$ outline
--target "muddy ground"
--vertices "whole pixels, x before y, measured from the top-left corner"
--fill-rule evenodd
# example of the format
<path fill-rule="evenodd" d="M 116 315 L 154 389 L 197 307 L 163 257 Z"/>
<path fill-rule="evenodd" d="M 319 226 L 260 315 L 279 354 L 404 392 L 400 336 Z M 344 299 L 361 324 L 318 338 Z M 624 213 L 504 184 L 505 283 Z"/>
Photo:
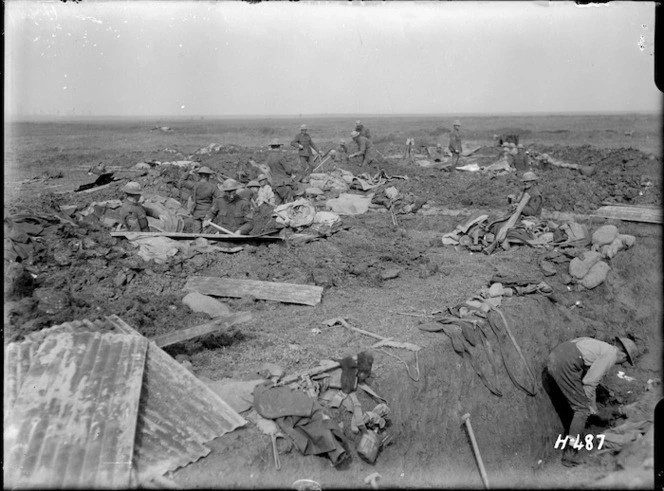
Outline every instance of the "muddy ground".
<path fill-rule="evenodd" d="M 171 355 L 188 354 L 198 376 L 252 380 L 265 362 L 277 363 L 291 374 L 314 366 L 321 360 L 356 354 L 375 341 L 339 326 L 325 327 L 321 321 L 340 316 L 365 330 L 422 346 L 417 361 L 409 351 L 390 349 L 391 354 L 402 357 L 413 373 L 417 362 L 421 378 L 414 382 L 400 362 L 377 350 L 370 385 L 389 402 L 394 443 L 382 451 L 373 467 L 355 456 L 347 470 L 335 470 L 325 458 L 306 457 L 282 447 L 280 472 L 273 469 L 270 440 L 251 425 L 213 442 L 213 454 L 176 472 L 172 478 L 184 487 L 287 487 L 300 478 L 314 479 L 325 487 L 368 487 L 361 481 L 373 471 L 382 474 L 381 484 L 392 487 L 449 486 L 478 487 L 482 485 L 466 433 L 461 428 L 461 414 L 469 413 L 491 484 L 504 487 L 574 487 L 588 485 L 621 467 L 616 459 L 596 459 L 572 470 L 561 467 L 553 442 L 562 430 L 560 418 L 542 385 L 533 398 L 516 389 L 503 371 L 499 372 L 500 399 L 487 391 L 469 364 L 455 353 L 446 334 L 420 331 L 421 316 L 449 308 L 471 297 L 497 274 L 527 275 L 544 280 L 538 263 L 545 250 L 521 246 L 489 256 L 443 245 L 436 240 L 479 210 L 505 210 L 507 194 L 520 190 L 515 175 L 492 177 L 471 173 L 450 174 L 393 157 L 403 150 L 395 140 L 377 145 L 386 158 L 379 167 L 390 175 L 407 175 L 409 180 L 394 180 L 389 184 L 428 202 L 417 214 L 398 215 L 398 226 L 393 226 L 389 213 L 382 209 L 343 219 L 343 229 L 326 238 L 307 243 L 246 243 L 242 252 L 177 256 L 165 264 L 145 263 L 125 240 L 113 238 L 94 217 L 72 223 L 54 223 L 43 239 L 34 241 L 32 257 L 5 275 L 5 343 L 28 332 L 62 322 L 115 314 L 149 337 L 206 322 L 207 315 L 193 313 L 181 303 L 185 281 L 193 274 L 324 286 L 323 302 L 313 307 L 244 298 L 223 300 L 233 311 L 250 311 L 254 317 L 232 336 L 213 336 L 169 347 Z M 502 309 L 539 382 L 549 352 L 560 342 L 583 335 L 609 340 L 616 335 L 632 335 L 645 352 L 637 366 L 626 370 L 634 382 L 617 378 L 615 368 L 607 377 L 601 402 L 633 402 L 644 394 L 647 380 L 661 376 L 661 225 L 590 219 L 585 222 L 591 229 L 614 222 L 622 233 L 636 235 L 636 245 L 613 258 L 607 281 L 592 291 L 569 290 L 559 274 L 544 279 L 564 301 L 561 306 L 538 294 L 504 299 Z M 548 154 L 562 161 L 597 167 L 592 178 L 566 168 L 539 169 L 545 210 L 587 215 L 607 201 L 633 205 L 661 205 L 661 158 L 634 148 L 607 148 L 558 145 L 553 136 L 549 142 L 528 145 L 531 151 Z M 90 202 L 122 198 L 120 182 L 96 193 L 71 194 L 76 185 L 90 181 L 82 165 L 71 166 L 62 147 L 50 161 L 41 162 L 38 167 L 64 171 L 65 178 L 23 183 L 5 191 L 6 213 L 50 214 L 69 204 L 84 209 Z M 261 163 L 264 151 L 254 145 L 235 145 L 215 154 L 200 156 L 201 163 L 230 176 L 239 161 L 252 157 Z M 167 194 L 172 190 L 157 171 L 141 177 L 130 169 L 136 161 L 116 162 L 116 175 L 138 179 L 145 187 L 145 194 Z M 485 165 L 496 160 L 500 153 L 489 140 L 476 140 L 483 148 L 467 160 Z M 150 155 L 155 161 L 179 160 L 166 147 Z M 430 212 L 439 209 L 463 210 L 455 216 Z M 355 174 L 367 171 L 353 162 L 345 168 Z M 579 300 L 584 308 L 569 308 Z M 372 401 L 361 398 L 368 410 Z"/>

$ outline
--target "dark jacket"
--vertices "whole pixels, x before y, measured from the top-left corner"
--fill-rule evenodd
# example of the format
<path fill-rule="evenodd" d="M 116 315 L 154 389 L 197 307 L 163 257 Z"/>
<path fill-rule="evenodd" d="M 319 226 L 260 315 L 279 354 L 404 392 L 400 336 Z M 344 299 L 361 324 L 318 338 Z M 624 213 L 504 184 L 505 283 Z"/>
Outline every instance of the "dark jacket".
<path fill-rule="evenodd" d="M 292 181 L 290 175 L 294 172 L 287 160 L 285 153 L 280 150 L 269 150 L 266 164 L 267 164 L 270 169 L 271 175 L 271 182 L 273 187 L 283 186 L 291 183 Z"/>
<path fill-rule="evenodd" d="M 125 200 L 122 205 L 120 211 L 120 219 L 122 224 L 130 231 L 134 232 L 138 231 L 145 232 L 149 231 L 149 227 L 147 219 L 147 215 L 145 209 L 142 205 L 129 200 Z"/>
<path fill-rule="evenodd" d="M 192 199 L 194 203 L 194 208 L 192 214 L 194 219 L 203 219 L 207 213 L 211 208 L 215 198 L 221 197 L 222 194 L 217 185 L 211 181 L 200 181 L 193 187 Z"/>
<path fill-rule="evenodd" d="M 462 153 L 462 147 L 461 134 L 458 130 L 454 129 L 450 134 L 450 138 L 449 149 L 452 153 Z"/>
<path fill-rule="evenodd" d="M 356 140 L 358 147 L 358 151 L 363 157 L 363 163 L 369 163 L 376 158 L 376 152 L 374 147 L 372 141 L 367 138 L 360 135 Z"/>
<path fill-rule="evenodd" d="M 357 125 L 356 128 L 356 132 L 357 130 L 360 134 L 360 136 L 363 136 L 368 139 L 371 139 L 370 130 L 363 125 Z"/>
<path fill-rule="evenodd" d="M 233 201 L 229 201 L 225 195 L 214 200 L 211 208 L 204 219 L 210 220 L 214 223 L 234 232 L 239 229 L 241 234 L 246 235 L 253 229 L 253 211 L 250 202 L 236 195 Z"/>
<path fill-rule="evenodd" d="M 534 185 L 529 188 L 525 191 L 530 195 L 530 198 L 523 210 L 522 213 L 523 216 L 540 216 L 542 209 L 543 199 L 540 191 L 538 185 Z"/>
<path fill-rule="evenodd" d="M 519 151 L 514 157 L 514 166 L 517 171 L 525 171 L 529 169 L 529 157 L 525 152 Z"/>
<path fill-rule="evenodd" d="M 298 154 L 301 156 L 312 156 L 312 148 L 318 152 L 317 148 L 313 142 L 310 135 L 307 133 L 303 133 L 299 132 L 296 136 L 292 142 L 291 141 L 291 146 L 298 148 L 298 144 L 303 146 L 303 148 L 298 150 Z"/>

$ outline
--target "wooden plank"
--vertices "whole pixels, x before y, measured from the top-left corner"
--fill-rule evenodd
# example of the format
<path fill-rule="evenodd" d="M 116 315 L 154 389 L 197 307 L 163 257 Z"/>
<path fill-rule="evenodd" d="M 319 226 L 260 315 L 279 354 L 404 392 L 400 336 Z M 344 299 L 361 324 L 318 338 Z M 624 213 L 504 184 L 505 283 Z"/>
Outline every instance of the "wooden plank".
<path fill-rule="evenodd" d="M 596 217 L 616 219 L 627 221 L 661 224 L 662 222 L 662 210 L 654 208 L 636 207 L 610 206 L 603 206 L 596 210 L 594 214 L 590 216 Z"/>
<path fill-rule="evenodd" d="M 229 278 L 207 277 L 190 277 L 185 285 L 184 290 L 195 291 L 203 294 L 222 297 L 240 298 L 247 296 L 252 296 L 258 299 L 269 300 L 313 306 L 321 302 L 323 288 L 318 286 L 271 282 L 252 280 L 242 280 Z"/>
<path fill-rule="evenodd" d="M 150 339 L 158 346 L 163 347 L 168 346 L 180 342 L 197 337 L 213 333 L 222 330 L 227 329 L 236 324 L 242 323 L 251 320 L 252 316 L 250 312 L 239 312 L 231 315 L 218 318 L 210 322 L 158 336 Z"/>
<path fill-rule="evenodd" d="M 250 239 L 252 240 L 269 241 L 279 241 L 283 240 L 283 237 L 264 234 L 251 236 L 249 235 L 243 235 L 235 236 L 220 234 L 196 233 L 172 232 L 138 232 L 116 231 L 109 232 L 112 237 L 125 237 L 129 239 L 139 236 L 158 237 L 162 236 L 174 239 L 195 239 L 200 237 L 212 240 L 223 240 L 238 241 Z"/>

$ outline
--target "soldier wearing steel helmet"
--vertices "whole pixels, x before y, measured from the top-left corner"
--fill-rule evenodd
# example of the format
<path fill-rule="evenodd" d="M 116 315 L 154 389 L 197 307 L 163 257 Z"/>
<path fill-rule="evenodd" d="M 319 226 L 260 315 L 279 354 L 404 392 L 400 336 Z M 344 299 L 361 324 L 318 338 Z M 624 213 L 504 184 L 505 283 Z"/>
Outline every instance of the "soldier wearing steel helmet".
<path fill-rule="evenodd" d="M 368 139 L 371 139 L 370 131 L 369 130 L 361 121 L 362 120 L 357 120 L 356 122 L 355 131 L 356 131 L 362 136 L 363 136 Z"/>
<path fill-rule="evenodd" d="M 303 173 L 310 173 L 313 168 L 313 159 L 314 151 L 317 156 L 320 153 L 309 134 L 307 125 L 304 124 L 300 126 L 300 131 L 290 143 L 292 147 L 298 148 L 298 153 Z"/>
<path fill-rule="evenodd" d="M 204 220 L 203 225 L 206 226 L 207 222 L 211 222 L 237 234 L 246 235 L 253 229 L 253 211 L 249 201 L 240 197 L 236 191 L 243 187 L 239 182 L 233 179 L 227 179 L 222 184 L 221 189 L 223 195 L 215 199 L 211 208 L 207 213 Z"/>
<path fill-rule="evenodd" d="M 276 206 L 275 195 L 269 182 L 268 176 L 264 174 L 260 174 L 257 179 L 259 187 L 256 199 L 257 206 L 260 206 L 265 203 L 272 207 Z"/>
<path fill-rule="evenodd" d="M 453 129 L 450 135 L 450 139 L 448 148 L 452 155 L 452 164 L 450 167 L 450 171 L 454 172 L 458 163 L 460 156 L 462 152 L 462 136 L 460 132 L 461 124 L 459 120 L 455 120 L 453 124 Z"/>
<path fill-rule="evenodd" d="M 528 171 L 523 174 L 521 179 L 523 187 L 521 194 L 516 200 L 514 207 L 520 202 L 526 192 L 527 192 L 530 197 L 522 212 L 522 216 L 538 216 L 541 214 L 543 201 L 542 195 L 538 185 L 538 177 L 533 171 Z"/>
<path fill-rule="evenodd" d="M 633 366 L 639 353 L 637 346 L 631 339 L 624 337 L 616 337 L 614 345 L 589 337 L 579 337 L 558 345 L 549 355 L 547 366 L 547 371 L 566 399 L 573 412 L 573 416 L 567 433 L 571 439 L 579 438 L 583 441 L 586 422 L 590 414 L 598 414 L 596 399 L 596 389 L 598 385 L 615 364 L 621 364 L 628 362 Z M 562 463 L 567 466 L 573 466 L 579 464 L 578 455 L 569 441 L 563 450 Z"/>
<path fill-rule="evenodd" d="M 209 210 L 211 209 L 214 199 L 220 197 L 221 193 L 216 183 L 209 180 L 214 173 L 208 166 L 204 166 L 195 171 L 199 177 L 199 181 L 184 181 L 183 187 L 191 186 L 193 188 L 191 197 L 188 201 L 188 209 L 193 216 L 189 219 L 185 220 L 185 230 L 195 233 L 200 233 L 202 230 L 202 222 Z"/>
<path fill-rule="evenodd" d="M 340 139 L 339 146 L 336 152 L 336 156 L 335 161 L 343 165 L 347 165 L 349 162 L 349 152 L 347 144 L 345 139 Z"/>
<path fill-rule="evenodd" d="M 271 141 L 266 163 L 269 168 L 271 176 L 271 180 L 275 197 L 275 202 L 277 205 L 292 201 L 293 195 L 293 183 L 295 179 L 295 173 L 287 159 L 286 155 L 281 149 L 281 143 L 276 138 Z"/>
<path fill-rule="evenodd" d="M 368 166 L 375 161 L 377 157 L 375 149 L 372 142 L 367 138 L 363 136 L 357 131 L 351 132 L 351 137 L 357 145 L 358 151 L 354 153 L 349 155 L 349 158 L 360 156 L 362 157 L 362 161 L 360 165 L 364 166 Z"/>
<path fill-rule="evenodd" d="M 139 203 L 142 193 L 142 189 L 140 183 L 131 181 L 127 183 L 122 190 L 125 193 L 126 197 L 120 209 L 120 222 L 128 231 L 137 232 L 145 232 L 149 231 L 146 209 Z"/>
<path fill-rule="evenodd" d="M 514 156 L 514 166 L 518 172 L 524 172 L 529 170 L 530 166 L 529 158 L 527 153 L 526 153 L 524 145 L 520 143 L 516 147 L 518 152 Z"/>

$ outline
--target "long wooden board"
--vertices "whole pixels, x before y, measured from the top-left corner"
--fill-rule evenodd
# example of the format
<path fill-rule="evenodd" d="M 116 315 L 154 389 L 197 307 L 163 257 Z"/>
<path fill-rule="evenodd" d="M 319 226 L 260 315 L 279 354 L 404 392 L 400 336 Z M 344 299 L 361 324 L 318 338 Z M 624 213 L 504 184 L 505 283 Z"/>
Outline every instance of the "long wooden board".
<path fill-rule="evenodd" d="M 180 342 L 197 337 L 217 332 L 228 328 L 234 325 L 251 320 L 252 316 L 250 312 L 239 312 L 234 314 L 213 320 L 213 321 L 159 336 L 150 339 L 155 342 L 157 346 L 162 347 L 168 346 Z"/>
<path fill-rule="evenodd" d="M 253 240 L 270 241 L 279 241 L 283 240 L 283 237 L 270 235 L 251 235 L 233 236 L 221 234 L 195 233 L 173 232 L 138 232 L 114 231 L 109 233 L 114 237 L 121 237 L 132 238 L 136 236 L 160 237 L 161 236 L 176 239 L 195 239 L 200 237 L 212 240 L 219 240 L 240 241 L 249 239 Z"/>
<path fill-rule="evenodd" d="M 603 206 L 596 210 L 592 217 L 598 217 L 616 219 L 627 221 L 661 224 L 662 222 L 662 210 L 657 208 L 635 207 L 613 206 Z"/>
<path fill-rule="evenodd" d="M 208 277 L 196 276 L 198 277 L 190 277 L 185 285 L 184 290 L 189 291 L 196 291 L 202 294 L 223 297 L 239 298 L 249 296 L 264 300 L 272 300 L 287 303 L 301 304 L 313 306 L 321 302 L 323 288 L 319 286 L 249 280 L 244 280 L 228 278 Z"/>

